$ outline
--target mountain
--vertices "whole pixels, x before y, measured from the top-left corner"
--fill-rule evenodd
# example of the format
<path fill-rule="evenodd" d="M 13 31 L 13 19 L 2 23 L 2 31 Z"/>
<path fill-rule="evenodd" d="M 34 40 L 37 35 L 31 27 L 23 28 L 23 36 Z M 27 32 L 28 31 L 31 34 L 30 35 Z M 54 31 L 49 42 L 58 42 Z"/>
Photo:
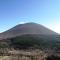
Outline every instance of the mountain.
<path fill-rule="evenodd" d="M 20 48 L 24 48 L 22 49 L 31 47 L 40 48 L 52 48 L 50 49 L 55 48 L 56 48 L 60 50 L 60 35 L 53 31 L 47 28 L 42 25 L 35 23 L 24 23 L 26 24 L 21 24 L 17 25 L 14 27 L 0 34 L 0 47 L 9 47 Z"/>
<path fill-rule="evenodd" d="M 24 23 L 26 24 L 21 24 L 17 25 L 14 27 L 0 34 L 0 38 L 7 38 L 19 36 L 27 34 L 33 34 L 46 35 L 57 35 L 57 33 L 47 28 L 42 25 L 35 23 Z"/>

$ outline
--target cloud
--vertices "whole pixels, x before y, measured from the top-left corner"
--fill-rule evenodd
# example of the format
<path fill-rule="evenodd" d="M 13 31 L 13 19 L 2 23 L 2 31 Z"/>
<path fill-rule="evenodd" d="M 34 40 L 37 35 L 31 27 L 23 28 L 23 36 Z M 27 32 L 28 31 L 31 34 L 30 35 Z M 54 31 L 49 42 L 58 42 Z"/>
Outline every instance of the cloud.
<path fill-rule="evenodd" d="M 23 24 L 27 22 L 19 22 L 19 24 Z"/>

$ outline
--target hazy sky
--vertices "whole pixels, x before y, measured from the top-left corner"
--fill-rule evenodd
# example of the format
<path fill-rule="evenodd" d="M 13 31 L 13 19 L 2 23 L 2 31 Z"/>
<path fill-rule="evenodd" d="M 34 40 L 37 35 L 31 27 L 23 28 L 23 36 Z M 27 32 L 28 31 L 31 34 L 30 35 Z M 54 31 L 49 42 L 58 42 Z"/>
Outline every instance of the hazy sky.
<path fill-rule="evenodd" d="M 10 28 L 18 24 L 22 23 L 31 22 L 35 22 L 43 25 L 59 33 L 60 33 L 60 0 L 0 0 L 0 32 L 2 32 L 9 29 Z"/>

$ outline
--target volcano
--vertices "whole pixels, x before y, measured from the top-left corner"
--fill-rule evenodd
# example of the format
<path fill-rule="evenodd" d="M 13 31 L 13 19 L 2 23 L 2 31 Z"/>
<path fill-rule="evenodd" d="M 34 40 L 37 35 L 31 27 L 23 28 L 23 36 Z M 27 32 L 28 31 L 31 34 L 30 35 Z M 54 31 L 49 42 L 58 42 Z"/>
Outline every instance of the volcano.
<path fill-rule="evenodd" d="M 26 24 L 21 24 L 17 25 L 14 27 L 0 34 L 0 38 L 9 38 L 19 36 L 27 34 L 33 34 L 46 35 L 57 35 L 57 33 L 51 30 L 40 24 L 34 23 L 24 23 Z"/>

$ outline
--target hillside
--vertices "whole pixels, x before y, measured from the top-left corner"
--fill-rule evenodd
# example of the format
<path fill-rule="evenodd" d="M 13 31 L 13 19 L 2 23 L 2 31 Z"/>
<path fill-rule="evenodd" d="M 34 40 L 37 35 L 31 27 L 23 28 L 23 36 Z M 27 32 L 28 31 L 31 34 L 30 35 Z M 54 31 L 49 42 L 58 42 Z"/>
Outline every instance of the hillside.
<path fill-rule="evenodd" d="M 16 48 L 21 48 L 19 49 L 24 48 L 22 49 L 26 48 L 30 48 L 31 47 L 43 49 L 47 48 L 52 49 L 60 49 L 60 36 L 58 35 L 34 35 L 36 34 L 32 35 L 28 34 L 30 35 L 24 35 L 16 37 L 10 39 L 11 43 L 10 47 L 11 46 L 12 46 Z"/>
<path fill-rule="evenodd" d="M 21 48 L 27 48 L 31 47 L 40 48 L 45 48 L 43 49 L 48 48 L 52 48 L 50 49 L 55 48 L 60 49 L 60 35 L 53 31 L 39 24 L 33 23 L 28 23 L 24 24 L 20 24 L 4 32 L 0 34 L 0 40 L 1 38 L 0 43 L 0 47 L 8 47 Z M 2 42 L 1 43 L 1 41 L 2 41 Z"/>
<path fill-rule="evenodd" d="M 47 35 L 57 35 L 57 33 L 41 25 L 36 23 L 27 23 L 25 24 L 21 24 L 17 25 L 14 27 L 0 34 L 0 38 L 9 38 L 19 36 L 26 34 L 34 34 Z"/>

